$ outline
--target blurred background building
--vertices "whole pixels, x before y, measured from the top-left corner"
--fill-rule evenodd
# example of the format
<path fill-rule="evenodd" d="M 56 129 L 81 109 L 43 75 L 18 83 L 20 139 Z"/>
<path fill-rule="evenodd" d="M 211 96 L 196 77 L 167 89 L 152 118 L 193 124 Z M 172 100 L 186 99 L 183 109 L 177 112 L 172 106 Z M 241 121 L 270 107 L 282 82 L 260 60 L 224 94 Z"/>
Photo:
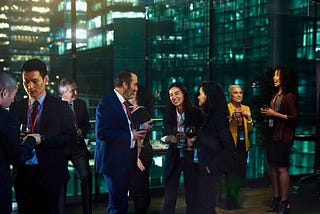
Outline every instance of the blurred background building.
<path fill-rule="evenodd" d="M 297 133 L 297 142 L 293 148 L 292 165 L 289 172 L 293 175 L 313 173 L 315 169 L 315 150 L 318 146 L 313 137 L 306 139 L 317 134 L 317 96 L 318 92 L 317 73 L 320 45 L 320 5 L 318 1 L 302 0 L 117 0 L 0 0 L 0 70 L 13 73 L 20 79 L 20 68 L 24 61 L 31 58 L 40 58 L 48 64 L 50 81 L 48 88 L 51 93 L 56 94 L 56 83 L 63 77 L 73 77 L 78 83 L 80 97 L 85 99 L 90 107 L 90 116 L 94 124 L 94 110 L 98 100 L 105 94 L 112 89 L 114 76 L 123 68 L 130 68 L 138 73 L 140 84 L 145 85 L 152 89 L 157 99 L 157 106 L 154 111 L 154 118 L 161 119 L 164 106 L 167 100 L 167 88 L 172 83 L 178 81 L 186 84 L 191 96 L 195 100 L 199 84 L 204 80 L 216 80 L 223 85 L 226 96 L 229 85 L 240 84 L 244 91 L 244 102 L 252 108 L 255 127 L 251 137 L 252 146 L 249 152 L 247 178 L 252 179 L 265 178 L 266 168 L 261 131 L 261 119 L 259 115 L 259 108 L 270 99 L 272 84 L 272 69 L 281 64 L 287 64 L 297 71 L 299 79 L 299 117 Z M 156 181 L 161 174 L 163 155 L 154 157 L 153 177 Z M 161 134 L 161 121 L 160 119 L 152 136 L 154 141 L 158 141 Z M 21 87 L 18 98 L 25 94 Z M 89 137 L 89 141 L 94 141 L 93 132 Z"/>

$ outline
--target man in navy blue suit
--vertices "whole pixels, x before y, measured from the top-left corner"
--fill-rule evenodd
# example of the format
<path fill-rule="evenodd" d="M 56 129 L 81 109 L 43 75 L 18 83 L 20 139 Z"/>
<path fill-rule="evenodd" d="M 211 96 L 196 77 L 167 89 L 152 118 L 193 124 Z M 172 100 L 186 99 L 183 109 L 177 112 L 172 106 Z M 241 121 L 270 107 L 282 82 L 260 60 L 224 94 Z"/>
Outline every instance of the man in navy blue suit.
<path fill-rule="evenodd" d="M 127 197 L 131 175 L 136 163 L 137 155 L 136 139 L 143 138 L 145 137 L 145 131 L 138 131 L 134 129 L 134 125 L 131 120 L 131 114 L 126 103 L 134 94 L 138 89 L 138 79 L 136 74 L 128 70 L 121 70 L 115 81 L 115 86 L 114 90 L 103 98 L 99 103 L 96 110 L 96 127 L 95 169 L 98 174 L 103 174 L 106 185 L 108 189 L 109 197 L 107 212 L 107 214 L 123 214 L 127 213 L 128 207 L 128 201 Z M 151 120 L 145 123 L 146 130 L 151 128 Z"/>

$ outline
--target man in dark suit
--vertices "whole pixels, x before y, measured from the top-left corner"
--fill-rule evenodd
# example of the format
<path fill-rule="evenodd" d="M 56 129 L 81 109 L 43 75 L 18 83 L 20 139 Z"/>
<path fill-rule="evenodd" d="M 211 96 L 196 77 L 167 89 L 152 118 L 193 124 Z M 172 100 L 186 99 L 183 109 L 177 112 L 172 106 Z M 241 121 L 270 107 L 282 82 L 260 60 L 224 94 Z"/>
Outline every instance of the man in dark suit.
<path fill-rule="evenodd" d="M 20 135 L 19 126 L 16 118 L 6 110 L 14 100 L 16 94 L 18 89 L 16 81 L 8 74 L 4 72 L 0 72 L 0 173 L 1 177 L 0 182 L 0 214 L 10 214 L 12 210 L 12 181 L 10 168 L 10 164 L 15 166 L 23 164 L 30 156 L 32 151 L 36 145 L 36 139 L 33 137 L 27 137 L 25 141 L 21 145 L 20 139 Z M 40 137 L 37 141 L 40 142 Z"/>
<path fill-rule="evenodd" d="M 29 97 L 16 102 L 10 106 L 10 111 L 16 115 L 20 123 L 29 125 L 32 133 L 41 138 L 41 142 L 33 152 L 33 156 L 22 166 L 18 167 L 16 177 L 14 184 L 19 213 L 38 214 L 55 214 L 59 213 L 59 196 L 63 188 L 63 184 L 68 180 L 69 176 L 67 165 L 67 159 L 64 153 L 65 148 L 71 146 L 76 142 L 76 133 L 74 125 L 72 112 L 67 103 L 60 100 L 46 93 L 45 89 L 48 79 L 46 65 L 41 61 L 37 59 L 32 59 L 27 61 L 23 64 L 22 71 L 23 86 Z"/>
<path fill-rule="evenodd" d="M 84 214 L 92 214 L 92 178 L 89 165 L 89 152 L 85 143 L 84 138 L 88 133 L 90 129 L 90 126 L 88 112 L 85 101 L 78 99 L 77 92 L 77 86 L 74 80 L 64 78 L 59 82 L 58 89 L 62 100 L 68 102 L 74 114 L 74 123 L 76 128 L 78 141 L 73 147 L 66 149 L 66 153 L 67 157 L 72 163 L 74 167 L 79 174 L 81 182 L 82 210 Z M 65 192 L 67 186 L 65 184 Z M 63 202 L 62 205 L 66 205 Z M 65 193 L 64 196 L 65 199 Z"/>
<path fill-rule="evenodd" d="M 137 157 L 136 145 L 135 144 L 136 139 L 145 138 L 145 131 L 138 131 L 134 130 L 134 125 L 131 120 L 131 114 L 126 103 L 134 94 L 137 91 L 138 81 L 137 75 L 131 71 L 127 70 L 121 70 L 115 81 L 115 86 L 114 90 L 102 99 L 99 103 L 96 110 L 96 130 L 95 169 L 99 174 L 103 174 L 109 193 L 109 199 L 107 211 L 108 214 L 123 214 L 127 213 L 128 207 L 128 201 L 127 197 L 131 175 L 136 163 Z M 149 121 L 144 124 L 148 126 Z M 151 128 L 150 124 L 147 128 Z"/>

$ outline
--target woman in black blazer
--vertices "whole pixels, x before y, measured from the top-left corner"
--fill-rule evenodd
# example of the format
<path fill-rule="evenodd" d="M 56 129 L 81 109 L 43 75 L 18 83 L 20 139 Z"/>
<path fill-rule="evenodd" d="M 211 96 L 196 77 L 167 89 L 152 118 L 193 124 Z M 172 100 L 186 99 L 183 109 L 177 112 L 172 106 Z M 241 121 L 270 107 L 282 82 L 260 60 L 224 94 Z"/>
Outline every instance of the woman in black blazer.
<path fill-rule="evenodd" d="M 228 171 L 234 150 L 234 144 L 232 136 L 229 129 L 229 123 L 227 117 L 229 115 L 226 100 L 221 85 L 215 82 L 202 82 L 199 89 L 199 94 L 198 98 L 199 104 L 202 108 L 204 113 L 204 122 L 200 133 L 198 142 L 199 150 L 199 180 L 198 182 L 197 213 L 206 214 L 206 213 L 210 214 L 215 213 L 217 188 L 221 178 L 222 173 Z"/>
<path fill-rule="evenodd" d="M 164 169 L 164 182 L 165 186 L 164 195 L 164 201 L 162 213 L 167 214 L 174 214 L 180 177 L 183 170 L 185 193 L 185 199 L 187 207 L 186 212 L 187 214 L 191 214 L 195 213 L 197 180 L 198 176 L 198 164 L 194 162 L 194 149 L 179 148 L 177 145 L 178 140 L 176 136 L 177 129 L 182 137 L 186 142 L 186 146 L 192 146 L 195 140 L 195 137 L 191 138 L 187 138 L 185 132 L 187 126 L 194 126 L 199 129 L 203 121 L 201 111 L 191 103 L 186 87 L 180 83 L 173 83 L 168 90 L 168 101 L 163 121 L 164 125 L 162 141 L 168 144 L 168 149 L 166 155 L 166 159 Z"/>
<path fill-rule="evenodd" d="M 152 147 L 150 143 L 150 129 L 146 134 L 145 138 L 138 141 L 137 160 L 134 172 L 131 179 L 131 183 L 129 191 L 131 196 L 133 197 L 135 210 L 135 214 L 147 214 L 151 199 L 149 185 L 149 174 L 150 166 L 152 162 L 153 155 L 153 151 Z M 154 105 L 155 99 L 151 91 L 145 87 L 139 86 L 138 90 L 133 98 L 128 101 L 133 105 L 133 109 L 131 113 L 133 122 L 136 129 L 143 129 L 140 125 L 148 121 L 150 121 L 151 117 L 152 109 Z"/>

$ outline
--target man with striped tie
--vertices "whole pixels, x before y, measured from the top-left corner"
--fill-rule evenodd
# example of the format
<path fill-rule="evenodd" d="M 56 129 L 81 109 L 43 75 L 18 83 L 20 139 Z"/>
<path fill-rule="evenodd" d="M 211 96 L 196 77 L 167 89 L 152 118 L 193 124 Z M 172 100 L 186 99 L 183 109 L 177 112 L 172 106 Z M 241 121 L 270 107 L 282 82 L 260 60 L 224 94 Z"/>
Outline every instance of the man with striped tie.
<path fill-rule="evenodd" d="M 78 98 L 77 85 L 75 81 L 71 79 L 64 78 L 60 82 L 58 86 L 59 93 L 62 100 L 68 102 L 73 112 L 74 116 L 73 121 L 76 128 L 78 142 L 71 147 L 65 150 L 68 159 L 72 162 L 73 166 L 79 174 L 81 182 L 82 214 L 92 214 L 92 178 L 89 165 L 89 152 L 85 143 L 84 138 L 88 133 L 90 129 L 90 126 L 88 112 L 85 101 Z M 63 211 L 65 206 L 65 201 L 66 191 L 63 197 L 63 202 L 60 206 Z M 67 186 L 65 184 L 65 192 Z"/>

